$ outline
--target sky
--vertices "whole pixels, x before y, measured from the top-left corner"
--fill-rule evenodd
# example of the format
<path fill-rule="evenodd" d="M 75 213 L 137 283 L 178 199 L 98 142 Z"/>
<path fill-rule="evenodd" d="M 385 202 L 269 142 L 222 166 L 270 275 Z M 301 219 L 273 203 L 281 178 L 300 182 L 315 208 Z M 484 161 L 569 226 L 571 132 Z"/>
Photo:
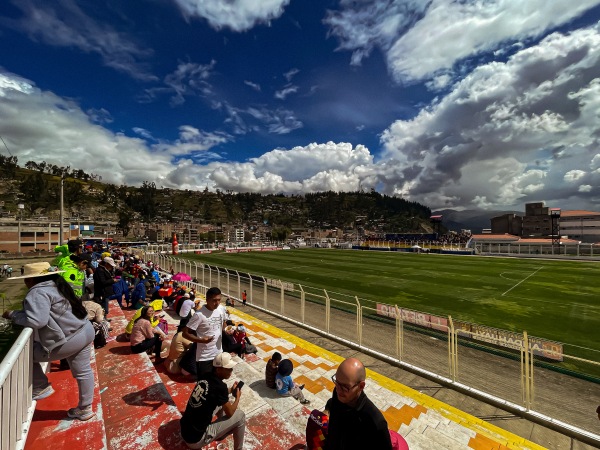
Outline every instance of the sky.
<path fill-rule="evenodd" d="M 324 191 L 375 191 L 419 202 L 436 209 L 524 210 L 524 203 L 542 201 L 553 208 L 600 210 L 600 0 L 97 0 L 6 0 L 0 3 L 0 137 L 0 154 L 17 156 L 20 164 L 44 161 L 101 175 L 104 182 L 132 185 L 153 182 L 159 187 L 199 190 L 296 194 Z"/>

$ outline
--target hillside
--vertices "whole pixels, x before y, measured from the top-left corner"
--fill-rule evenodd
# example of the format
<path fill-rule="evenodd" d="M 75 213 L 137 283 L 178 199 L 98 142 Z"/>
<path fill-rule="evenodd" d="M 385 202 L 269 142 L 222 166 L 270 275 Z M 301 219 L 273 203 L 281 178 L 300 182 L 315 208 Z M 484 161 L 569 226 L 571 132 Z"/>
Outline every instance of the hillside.
<path fill-rule="evenodd" d="M 400 198 L 383 195 L 376 192 L 326 192 L 292 196 L 252 193 L 212 192 L 207 189 L 196 191 L 157 188 L 154 182 L 144 182 L 141 187 L 119 186 L 101 183 L 101 177 L 78 170 L 28 161 L 23 168 L 17 164 L 16 158 L 0 156 L 0 201 L 4 202 L 2 216 L 16 216 L 19 203 L 23 204 L 22 217 L 47 217 L 55 220 L 59 217 L 61 176 L 64 176 L 64 207 L 66 216 L 86 220 L 117 221 L 117 227 L 127 231 L 131 221 L 158 222 L 176 222 L 180 221 L 219 224 L 267 225 L 289 229 L 317 227 L 322 228 L 350 228 L 399 232 L 422 232 L 428 229 L 431 210 L 426 206 Z"/>

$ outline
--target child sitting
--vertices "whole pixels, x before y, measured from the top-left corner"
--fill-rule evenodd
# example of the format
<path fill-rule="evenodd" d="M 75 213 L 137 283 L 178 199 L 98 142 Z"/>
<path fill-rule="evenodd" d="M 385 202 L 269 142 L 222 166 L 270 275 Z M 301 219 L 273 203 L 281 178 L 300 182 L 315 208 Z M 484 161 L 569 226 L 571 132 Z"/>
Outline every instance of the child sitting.
<path fill-rule="evenodd" d="M 275 382 L 276 376 L 278 372 L 278 366 L 282 358 L 280 352 L 275 352 L 272 356 L 267 362 L 265 369 L 265 379 L 267 387 L 274 389 L 277 387 Z"/>
<path fill-rule="evenodd" d="M 291 360 L 288 359 L 281 361 L 278 367 L 278 372 L 276 376 L 276 385 L 277 393 L 282 396 L 291 396 L 299 400 L 301 404 L 310 404 L 309 400 L 305 399 L 302 390 L 304 385 L 299 386 L 294 383 L 291 374 L 293 370 L 293 364 Z"/>

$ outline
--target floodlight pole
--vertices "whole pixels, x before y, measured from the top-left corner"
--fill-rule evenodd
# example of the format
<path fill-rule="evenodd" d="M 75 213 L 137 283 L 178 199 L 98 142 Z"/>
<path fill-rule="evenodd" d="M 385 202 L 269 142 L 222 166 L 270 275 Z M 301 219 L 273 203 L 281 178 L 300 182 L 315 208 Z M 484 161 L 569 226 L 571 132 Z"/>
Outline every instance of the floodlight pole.
<path fill-rule="evenodd" d="M 554 254 L 555 245 L 559 250 L 560 242 L 560 224 L 559 220 L 561 215 L 561 208 L 550 208 L 551 224 L 552 250 L 553 254 Z"/>

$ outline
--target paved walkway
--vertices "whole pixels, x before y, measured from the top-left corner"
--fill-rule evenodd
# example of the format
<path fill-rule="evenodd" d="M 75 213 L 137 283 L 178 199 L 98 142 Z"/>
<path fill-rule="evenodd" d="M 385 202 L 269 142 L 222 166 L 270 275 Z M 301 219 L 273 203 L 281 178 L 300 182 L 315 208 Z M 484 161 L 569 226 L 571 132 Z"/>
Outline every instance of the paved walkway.
<path fill-rule="evenodd" d="M 179 435 L 178 421 L 193 386 L 193 380 L 167 374 L 161 366 L 155 368 L 146 354 L 131 355 L 128 343 L 115 340 L 97 351 L 95 362 L 98 375 L 94 407 L 97 417 L 86 423 L 65 419 L 67 409 L 76 403 L 77 392 L 75 383 L 68 371 L 57 371 L 55 365 L 49 376 L 57 392 L 53 396 L 38 402 L 26 449 L 46 448 L 51 445 L 72 450 L 93 448 L 124 449 L 156 448 L 185 449 Z M 249 336 L 259 351 L 236 366 L 231 382 L 240 379 L 246 383 L 240 404 L 247 417 L 246 449 L 290 450 L 303 448 L 306 421 L 311 408 L 322 408 L 331 394 L 333 384 L 330 378 L 344 358 L 250 315 L 253 309 L 232 309 L 232 320 L 244 323 L 249 330 Z M 412 450 L 459 449 L 540 449 L 544 448 L 401 384 L 369 369 L 366 393 L 383 412 L 390 428 L 398 431 L 406 440 Z M 266 361 L 275 350 L 292 360 L 295 367 L 293 375 L 297 383 L 304 383 L 306 396 L 312 402 L 308 409 L 292 398 L 282 398 L 264 385 L 264 367 Z M 115 303 L 111 308 L 113 334 L 121 333 L 133 311 L 120 311 Z M 232 438 L 210 445 L 210 449 L 232 448 Z M 169 332 L 172 337 L 175 329 L 173 325 Z M 177 320 L 170 318 L 174 326 Z"/>

